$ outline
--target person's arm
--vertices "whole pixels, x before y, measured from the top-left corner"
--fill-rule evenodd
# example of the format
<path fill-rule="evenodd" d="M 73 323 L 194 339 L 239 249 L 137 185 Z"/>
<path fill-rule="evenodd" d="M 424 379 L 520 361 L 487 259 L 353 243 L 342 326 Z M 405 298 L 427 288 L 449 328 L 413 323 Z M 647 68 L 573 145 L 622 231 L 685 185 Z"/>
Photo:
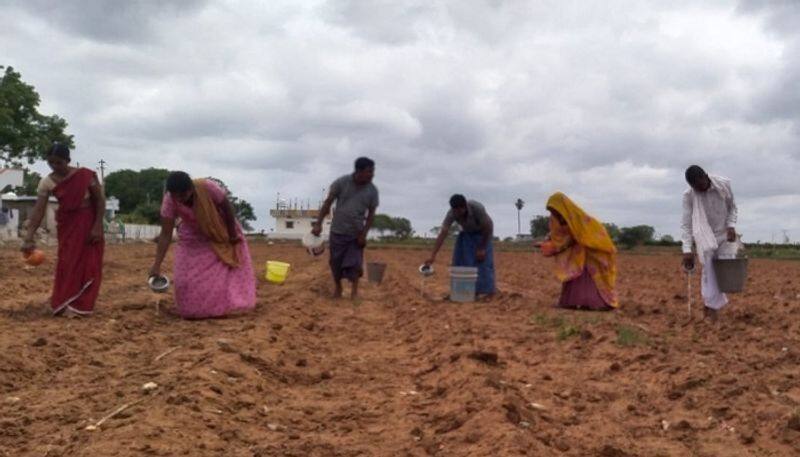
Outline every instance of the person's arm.
<path fill-rule="evenodd" d="M 376 211 L 376 207 L 370 207 L 367 216 L 364 227 L 361 233 L 358 238 L 358 242 L 361 247 L 365 247 L 368 234 L 373 224 L 374 219 Z"/>
<path fill-rule="evenodd" d="M 432 265 L 435 261 L 437 255 L 443 245 L 449 234 L 450 229 L 450 225 L 442 225 L 438 235 L 429 259 L 425 263 L 427 266 Z"/>
<path fill-rule="evenodd" d="M 728 211 L 726 219 L 727 236 L 728 242 L 735 242 L 737 237 L 735 228 L 737 223 L 738 217 L 738 210 L 730 184 L 728 184 L 728 195 L 729 197 L 726 202 L 727 209 Z"/>
<path fill-rule="evenodd" d="M 161 276 L 161 267 L 172 240 L 174 225 L 175 227 L 175 219 L 173 218 L 161 217 L 161 231 L 158 240 L 155 259 L 153 264 L 149 272 L 150 276 Z"/>
<path fill-rule="evenodd" d="M 692 270 L 694 267 L 693 242 L 693 232 L 692 221 L 693 203 L 691 191 L 687 191 L 683 196 L 682 209 L 682 222 L 681 226 L 682 230 L 682 241 L 683 263 L 683 267 L 688 270 Z"/>
<path fill-rule="evenodd" d="M 479 246 L 480 249 L 486 249 L 493 236 L 493 220 L 487 215 L 486 219 L 482 225 L 481 230 L 482 237 Z"/>
<path fill-rule="evenodd" d="M 333 185 L 328 195 L 321 208 L 317 219 L 312 226 L 312 232 L 315 236 L 319 236 L 322 232 L 322 225 L 325 219 L 328 215 L 333 204 L 337 196 L 334 193 L 334 189 Z"/>
<path fill-rule="evenodd" d="M 103 240 L 103 220 L 105 216 L 106 202 L 102 187 L 95 178 L 89 188 L 90 198 L 95 210 L 95 218 L 93 226 L 90 233 L 89 242 L 94 244 Z"/>
<path fill-rule="evenodd" d="M 40 226 L 45 214 L 49 196 L 49 194 L 39 194 L 34 207 L 27 221 L 27 232 L 23 242 L 22 249 L 23 252 L 28 253 L 34 250 L 36 246 L 34 239 L 36 231 Z"/>

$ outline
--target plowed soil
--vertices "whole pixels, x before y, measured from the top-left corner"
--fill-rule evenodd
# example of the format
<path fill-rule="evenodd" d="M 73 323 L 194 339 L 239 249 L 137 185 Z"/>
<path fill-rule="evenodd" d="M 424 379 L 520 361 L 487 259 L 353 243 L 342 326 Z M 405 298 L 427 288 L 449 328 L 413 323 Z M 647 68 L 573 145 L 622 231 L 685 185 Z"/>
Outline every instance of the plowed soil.
<path fill-rule="evenodd" d="M 366 284 L 360 301 L 328 299 L 332 289 L 325 259 L 312 259 L 298 246 L 255 243 L 250 246 L 261 278 L 265 259 L 289 261 L 294 267 L 286 284 L 272 285 L 259 278 L 257 310 L 228 319 L 185 321 L 166 313 L 174 298 L 149 292 L 144 280 L 155 249 L 152 244 L 108 245 L 103 286 L 94 317 L 83 319 L 52 318 L 42 313 L 51 285 L 53 250 L 45 266 L 23 268 L 16 250 L 0 250 L 0 456 L 507 456 L 800 456 L 800 262 L 752 260 L 746 292 L 735 296 L 717 326 L 700 320 L 699 278 L 694 275 L 694 321 L 688 318 L 686 278 L 679 269 L 680 254 L 620 255 L 621 310 L 609 314 L 553 310 L 560 287 L 552 275 L 550 261 L 532 253 L 497 253 L 499 293 L 491 303 L 456 304 L 443 300 L 449 286 L 444 263 L 424 286 L 416 270 L 426 252 L 401 249 L 370 249 L 367 259 L 389 264 L 383 284 Z M 86 429 L 124 405 L 130 405 L 91 431 Z M 147 394 L 141 388 L 150 381 L 158 386 Z"/>

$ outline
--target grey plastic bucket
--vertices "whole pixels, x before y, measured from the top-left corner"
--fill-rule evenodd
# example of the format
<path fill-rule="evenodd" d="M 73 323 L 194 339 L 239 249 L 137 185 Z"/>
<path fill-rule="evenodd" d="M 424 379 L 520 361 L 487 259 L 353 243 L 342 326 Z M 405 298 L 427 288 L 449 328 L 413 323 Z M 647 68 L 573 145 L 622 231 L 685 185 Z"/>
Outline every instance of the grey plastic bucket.
<path fill-rule="evenodd" d="M 451 285 L 450 300 L 457 302 L 470 302 L 475 301 L 476 289 L 476 284 L 478 277 L 478 267 L 450 267 L 451 281 Z"/>
<path fill-rule="evenodd" d="M 379 284 L 382 282 L 387 266 L 388 265 L 384 263 L 370 262 L 367 265 L 367 271 L 368 281 L 371 283 Z"/>
<path fill-rule="evenodd" d="M 735 258 L 733 259 L 713 259 L 714 271 L 720 291 L 724 293 L 735 293 L 742 292 L 747 278 L 747 272 L 748 258 Z"/>

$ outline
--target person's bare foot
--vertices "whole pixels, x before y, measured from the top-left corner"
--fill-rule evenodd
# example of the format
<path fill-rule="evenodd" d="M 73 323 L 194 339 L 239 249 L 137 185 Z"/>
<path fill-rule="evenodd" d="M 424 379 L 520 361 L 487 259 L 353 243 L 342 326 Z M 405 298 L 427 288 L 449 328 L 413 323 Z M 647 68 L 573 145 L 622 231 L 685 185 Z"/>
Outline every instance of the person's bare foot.
<path fill-rule="evenodd" d="M 335 289 L 332 295 L 333 300 L 334 299 L 338 299 L 342 298 L 343 294 L 343 288 L 340 282 L 335 284 Z"/>

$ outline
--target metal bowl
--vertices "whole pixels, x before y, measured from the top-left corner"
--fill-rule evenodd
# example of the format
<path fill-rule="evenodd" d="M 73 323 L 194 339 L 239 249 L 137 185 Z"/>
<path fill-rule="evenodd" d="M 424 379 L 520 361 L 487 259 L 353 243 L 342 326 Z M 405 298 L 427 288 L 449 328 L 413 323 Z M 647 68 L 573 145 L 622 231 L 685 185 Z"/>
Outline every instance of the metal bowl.
<path fill-rule="evenodd" d="M 169 279 L 165 276 L 152 275 L 148 280 L 148 284 L 151 289 L 155 292 L 159 292 L 161 293 L 165 292 L 169 289 L 170 283 Z"/>
<path fill-rule="evenodd" d="M 432 265 L 428 265 L 422 264 L 419 268 L 419 273 L 424 276 L 430 276 L 434 274 L 434 269 Z"/>

